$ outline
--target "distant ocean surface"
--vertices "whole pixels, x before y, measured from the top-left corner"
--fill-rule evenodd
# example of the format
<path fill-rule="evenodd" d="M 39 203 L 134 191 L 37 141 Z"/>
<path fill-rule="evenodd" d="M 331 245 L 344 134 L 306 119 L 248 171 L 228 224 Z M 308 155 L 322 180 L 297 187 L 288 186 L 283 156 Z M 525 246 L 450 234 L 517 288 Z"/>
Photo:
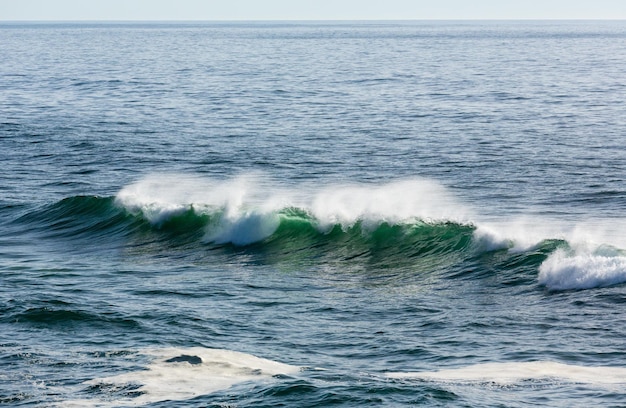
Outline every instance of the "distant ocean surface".
<path fill-rule="evenodd" d="M 415 22 L 345 23 L 0 23 L 0 405 L 33 407 L 330 407 L 559 407 L 626 407 L 626 22 Z"/>

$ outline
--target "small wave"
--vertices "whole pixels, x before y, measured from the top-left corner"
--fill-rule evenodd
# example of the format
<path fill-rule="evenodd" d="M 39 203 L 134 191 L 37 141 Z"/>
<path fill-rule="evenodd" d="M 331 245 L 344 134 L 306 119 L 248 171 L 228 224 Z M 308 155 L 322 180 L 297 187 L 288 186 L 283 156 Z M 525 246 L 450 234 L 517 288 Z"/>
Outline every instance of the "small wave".
<path fill-rule="evenodd" d="M 135 406 L 165 401 L 181 401 L 227 389 L 238 383 L 268 381 L 279 375 L 290 375 L 300 371 L 299 367 L 278 362 L 235 351 L 196 347 L 192 348 L 177 348 L 149 349 L 141 352 L 154 360 L 143 370 L 130 372 L 110 377 L 98 378 L 84 382 L 94 394 L 96 398 L 63 402 L 62 406 Z"/>
<path fill-rule="evenodd" d="M 66 198 L 54 204 L 45 206 L 29 212 L 19 217 L 13 222 L 26 226 L 32 231 L 37 231 L 48 237 L 60 238 L 64 237 L 85 238 L 92 239 L 101 234 L 106 235 L 113 232 L 122 233 L 128 231 L 130 219 L 124 210 L 114 205 L 114 197 L 84 196 L 75 196 Z"/>
<path fill-rule="evenodd" d="M 15 323 L 25 323 L 38 326 L 56 327 L 65 327 L 69 325 L 111 326 L 112 325 L 122 326 L 127 328 L 132 327 L 136 327 L 140 324 L 133 320 L 114 315 L 104 315 L 91 313 L 83 310 L 68 308 L 72 306 L 67 304 L 65 308 L 59 308 L 43 307 L 31 308 L 25 311 L 5 317 Z"/>
<path fill-rule="evenodd" d="M 575 365 L 571 365 L 547 361 L 538 361 L 534 362 L 494 363 L 480 364 L 461 368 L 419 372 L 399 372 L 387 373 L 387 377 L 399 379 L 417 379 L 427 381 L 444 382 L 464 384 L 473 384 L 480 383 L 506 385 L 510 385 L 526 381 L 555 380 L 604 386 L 609 385 L 626 384 L 626 368 L 616 367 L 590 367 Z"/>
<path fill-rule="evenodd" d="M 433 263 L 444 261 L 446 255 L 455 254 L 459 255 L 473 249 L 473 226 L 448 222 L 430 222 L 415 220 L 394 224 L 383 220 L 358 220 L 349 225 L 338 223 L 330 225 L 321 222 L 307 211 L 299 208 L 287 208 L 273 212 L 246 211 L 234 217 L 226 216 L 224 209 L 216 209 L 210 212 L 206 208 L 199 213 L 192 207 L 179 213 L 170 213 L 170 219 L 160 216 L 158 224 L 152 224 L 156 231 L 175 235 L 196 230 L 202 230 L 202 241 L 210 245 L 231 245 L 235 248 L 245 246 L 247 251 L 259 251 L 267 255 L 279 255 L 277 259 L 289 259 L 294 253 L 304 257 L 307 253 L 312 258 L 339 261 L 359 261 L 356 258 L 383 261 L 390 264 L 396 262 L 415 262 L 417 257 L 429 257 Z"/>

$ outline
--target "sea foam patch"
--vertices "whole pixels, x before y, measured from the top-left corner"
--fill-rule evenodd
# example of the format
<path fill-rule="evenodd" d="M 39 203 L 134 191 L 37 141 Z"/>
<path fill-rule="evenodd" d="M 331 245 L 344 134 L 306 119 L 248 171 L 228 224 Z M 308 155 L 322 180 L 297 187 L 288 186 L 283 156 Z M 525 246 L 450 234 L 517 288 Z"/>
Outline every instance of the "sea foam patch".
<path fill-rule="evenodd" d="M 387 377 L 401 379 L 417 379 L 428 381 L 459 383 L 491 383 L 503 385 L 510 385 L 524 381 L 553 379 L 563 381 L 603 386 L 607 385 L 626 384 L 626 368 L 614 367 L 589 367 L 545 361 L 529 362 L 493 363 L 479 364 L 460 368 L 435 371 L 413 372 L 399 372 L 387 373 Z"/>
<path fill-rule="evenodd" d="M 170 348 L 146 350 L 141 353 L 155 358 L 144 370 L 130 372 L 110 377 L 98 378 L 85 382 L 84 385 L 106 389 L 121 389 L 127 386 L 132 386 L 132 394 L 137 396 L 111 400 L 111 396 L 75 401 L 65 401 L 63 406 L 136 406 L 163 401 L 177 401 L 190 399 L 228 388 L 239 383 L 251 381 L 266 381 L 277 375 L 286 375 L 298 372 L 301 368 L 239 352 L 219 349 L 198 348 Z"/>

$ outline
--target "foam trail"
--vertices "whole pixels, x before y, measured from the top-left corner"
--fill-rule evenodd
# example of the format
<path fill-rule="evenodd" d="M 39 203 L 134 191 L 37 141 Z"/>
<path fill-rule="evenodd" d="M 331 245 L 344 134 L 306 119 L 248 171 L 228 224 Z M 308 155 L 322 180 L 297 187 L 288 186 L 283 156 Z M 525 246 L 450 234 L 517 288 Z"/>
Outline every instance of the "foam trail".
<path fill-rule="evenodd" d="M 531 249 L 544 240 L 562 240 L 567 242 L 569 246 L 579 251 L 592 251 L 602 246 L 608 245 L 618 248 L 626 248 L 626 235 L 622 232 L 626 230 L 626 220 L 606 219 L 599 219 L 583 221 L 555 219 L 538 216 L 523 216 L 506 220 L 491 220 L 487 221 L 475 220 L 477 227 L 475 234 L 476 238 L 483 241 L 494 249 L 507 248 L 514 252 L 525 251 Z"/>
<path fill-rule="evenodd" d="M 492 383 L 504 385 L 509 385 L 529 380 L 557 379 L 563 381 L 603 386 L 621 384 L 626 384 L 626 368 L 614 367 L 589 367 L 544 361 L 535 362 L 491 363 L 474 365 L 460 368 L 435 371 L 413 372 L 399 372 L 387 373 L 387 377 L 402 379 L 419 379 L 427 381 L 438 381 L 456 383 Z"/>
<path fill-rule="evenodd" d="M 90 399 L 71 401 L 64 401 L 63 406 L 136 406 L 169 400 L 174 401 L 185 400 L 226 389 L 238 383 L 250 381 L 266 381 L 277 375 L 285 375 L 297 373 L 301 368 L 234 351 L 196 347 L 197 348 L 173 348 L 146 350 L 143 354 L 152 356 L 156 359 L 144 370 L 91 380 L 83 383 L 90 386 L 110 385 L 122 387 L 129 384 L 140 385 L 135 391 L 142 394 L 134 398 L 124 398 L 113 401 L 107 399 Z"/>

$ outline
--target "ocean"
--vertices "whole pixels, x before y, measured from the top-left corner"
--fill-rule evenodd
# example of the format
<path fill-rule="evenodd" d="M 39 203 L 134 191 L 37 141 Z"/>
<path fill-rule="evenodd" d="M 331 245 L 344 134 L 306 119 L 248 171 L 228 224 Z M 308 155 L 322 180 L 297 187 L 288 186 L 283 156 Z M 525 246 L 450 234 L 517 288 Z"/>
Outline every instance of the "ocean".
<path fill-rule="evenodd" d="M 33 407 L 406 407 L 611 407 L 626 406 L 626 92 L 626 23 L 622 21 L 402 21 L 392 22 L 0 23 L 0 405 Z"/>

